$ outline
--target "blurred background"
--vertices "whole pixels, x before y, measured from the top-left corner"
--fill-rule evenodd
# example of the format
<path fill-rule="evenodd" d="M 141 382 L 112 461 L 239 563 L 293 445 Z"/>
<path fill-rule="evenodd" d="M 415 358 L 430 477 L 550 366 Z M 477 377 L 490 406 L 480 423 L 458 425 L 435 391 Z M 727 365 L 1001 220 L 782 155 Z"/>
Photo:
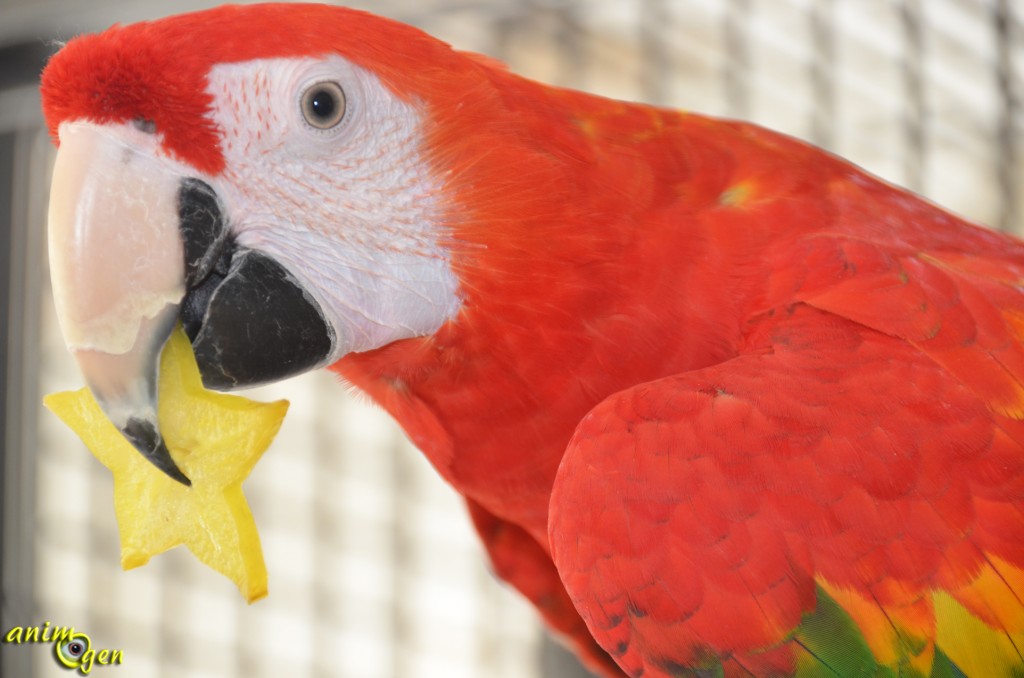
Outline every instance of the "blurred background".
<path fill-rule="evenodd" d="M 74 34 L 216 4 L 197 0 L 0 0 L 0 366 L 2 525 L 0 630 L 49 622 L 87 632 L 95 647 L 123 650 L 124 666 L 93 671 L 135 677 L 304 676 L 358 678 L 573 678 L 586 675 L 545 636 L 529 608 L 490 576 L 460 503 L 386 416 L 351 393 L 324 371 L 247 394 L 258 399 L 287 398 L 293 403 L 280 436 L 244 486 L 260 530 L 270 577 L 270 598 L 248 607 L 231 584 L 178 548 L 131 572 L 121 572 L 110 475 L 39 402 L 43 394 L 82 386 L 58 335 L 50 300 L 45 248 L 46 201 L 52 154 L 39 111 L 38 74 L 48 55 Z M 1024 2 L 1009 0 L 384 0 L 350 3 L 421 27 L 458 47 L 497 56 L 528 77 L 608 95 L 750 120 L 810 140 L 972 219 L 996 228 L 1021 232 L 1024 189 Z M 47 645 L 0 645 L 0 674 L 5 678 L 62 676 Z"/>

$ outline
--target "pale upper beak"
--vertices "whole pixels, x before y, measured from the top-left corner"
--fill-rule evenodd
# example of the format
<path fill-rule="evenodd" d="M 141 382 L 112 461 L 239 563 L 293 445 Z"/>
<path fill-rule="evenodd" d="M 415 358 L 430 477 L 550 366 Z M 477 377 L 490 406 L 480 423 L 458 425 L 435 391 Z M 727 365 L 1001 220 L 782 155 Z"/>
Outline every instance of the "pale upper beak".
<path fill-rule="evenodd" d="M 160 151 L 158 137 L 144 126 L 64 122 L 59 129 L 60 143 L 52 181 L 48 228 L 51 275 L 57 313 L 63 335 L 100 407 L 130 442 L 157 467 L 181 483 L 190 483 L 173 461 L 158 428 L 157 407 L 159 355 L 176 322 L 181 321 L 191 341 L 205 386 L 223 390 L 275 381 L 322 365 L 332 353 L 335 337 L 319 306 L 292 274 L 266 253 L 239 244 L 228 224 L 226 210 L 214 188 Z"/>
<path fill-rule="evenodd" d="M 157 374 L 159 353 L 174 326 L 186 291 L 183 244 L 179 224 L 178 192 L 183 176 L 175 172 L 170 163 L 132 147 L 109 128 L 81 122 L 62 124 L 52 183 L 48 224 L 50 264 L 56 310 L 62 333 L 98 403 L 115 426 L 156 466 L 180 482 L 189 482 L 172 460 L 157 426 Z"/>

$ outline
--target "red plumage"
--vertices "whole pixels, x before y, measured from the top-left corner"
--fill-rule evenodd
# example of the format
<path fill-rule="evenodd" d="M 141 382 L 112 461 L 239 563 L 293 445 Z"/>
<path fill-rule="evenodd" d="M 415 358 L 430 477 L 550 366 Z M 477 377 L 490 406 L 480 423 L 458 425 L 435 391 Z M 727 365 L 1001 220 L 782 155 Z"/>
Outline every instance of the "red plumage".
<path fill-rule="evenodd" d="M 521 590 L 594 666 L 617 676 L 609 654 L 628 675 L 667 676 L 721 662 L 726 674 L 780 675 L 797 671 L 808 654 L 804 625 L 827 593 L 857 624 L 878 663 L 931 669 L 937 641 L 955 663 L 972 661 L 948 636 L 947 595 L 1010 641 L 1024 633 L 1024 383 L 1024 245 L 1008 236 L 981 229 L 811 146 L 754 126 L 619 102 L 529 82 L 480 58 L 461 54 L 411 28 L 339 8 L 285 5 L 225 8 L 176 20 L 122 28 L 73 41 L 50 65 L 42 83 L 51 130 L 67 119 L 156 120 L 168 152 L 210 174 L 223 168 L 216 135 L 206 118 L 205 74 L 212 64 L 266 57 L 339 54 L 362 66 L 428 115 L 422 147 L 448 203 L 447 240 L 464 305 L 456 318 L 430 337 L 406 340 L 340 360 L 333 368 L 385 407 L 467 502 L 499 574 Z"/>

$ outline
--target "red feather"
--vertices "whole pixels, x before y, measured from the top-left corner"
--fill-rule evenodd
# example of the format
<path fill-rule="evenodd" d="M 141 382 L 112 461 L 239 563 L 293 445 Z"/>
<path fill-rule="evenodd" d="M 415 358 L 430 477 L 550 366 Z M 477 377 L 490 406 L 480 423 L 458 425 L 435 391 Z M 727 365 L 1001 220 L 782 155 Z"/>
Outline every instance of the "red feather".
<path fill-rule="evenodd" d="M 815 148 L 754 126 L 615 101 L 529 82 L 479 57 L 464 55 L 414 29 L 351 10 L 309 5 L 258 5 L 224 8 L 75 39 L 50 63 L 42 82 L 51 133 L 65 120 L 154 120 L 168 152 L 210 175 L 224 168 L 217 131 L 207 117 L 206 75 L 214 64 L 261 58 L 339 54 L 370 71 L 426 114 L 422 151 L 443 187 L 448 246 L 464 304 L 458 316 L 433 335 L 346 357 L 332 367 L 390 411 L 442 474 L 466 497 L 498 573 L 524 592 L 594 666 L 616 676 L 607 654 L 626 672 L 651 678 L 720 664 L 727 675 L 791 673 L 810 659 L 805 624 L 828 597 L 851 619 L 878 662 L 929 670 L 940 650 L 974 675 L 1024 632 L 1024 244 L 976 227 Z"/>

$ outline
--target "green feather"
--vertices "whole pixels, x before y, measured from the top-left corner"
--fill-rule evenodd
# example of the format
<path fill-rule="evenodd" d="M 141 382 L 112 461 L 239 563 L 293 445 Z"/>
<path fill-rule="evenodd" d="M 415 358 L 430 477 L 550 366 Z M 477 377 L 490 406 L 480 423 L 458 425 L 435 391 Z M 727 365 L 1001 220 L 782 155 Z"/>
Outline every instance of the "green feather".
<path fill-rule="evenodd" d="M 819 586 L 817 592 L 817 606 L 814 612 L 806 615 L 795 633 L 793 641 L 797 649 L 797 678 L 898 678 L 891 669 L 879 665 L 868 647 L 860 630 L 846 612 Z"/>
<path fill-rule="evenodd" d="M 968 678 L 941 650 L 937 648 L 930 678 Z"/>
<path fill-rule="evenodd" d="M 878 664 L 860 629 L 846 611 L 822 587 L 817 588 L 817 608 L 804 617 L 791 638 L 796 657 L 796 671 L 793 678 L 996 678 L 992 676 L 969 675 L 955 664 L 941 647 L 936 647 L 930 673 L 926 676 L 912 666 L 909 661 L 927 648 L 922 642 L 900 637 L 896 649 L 904 659 L 897 667 Z M 682 667 L 674 664 L 660 667 L 675 678 L 709 678 L 722 675 L 722 664 L 710 663 L 699 669 Z M 1005 678 L 1024 678 L 1024 666 L 1006 666 Z M 983 629 L 983 623 L 971 617 L 967 623 Z M 988 636 L 975 628 L 970 638 Z M 989 629 L 994 638 L 1001 633 Z M 761 678 L 783 678 L 766 676 Z M 969 614 L 957 607 L 965 615 Z"/>

